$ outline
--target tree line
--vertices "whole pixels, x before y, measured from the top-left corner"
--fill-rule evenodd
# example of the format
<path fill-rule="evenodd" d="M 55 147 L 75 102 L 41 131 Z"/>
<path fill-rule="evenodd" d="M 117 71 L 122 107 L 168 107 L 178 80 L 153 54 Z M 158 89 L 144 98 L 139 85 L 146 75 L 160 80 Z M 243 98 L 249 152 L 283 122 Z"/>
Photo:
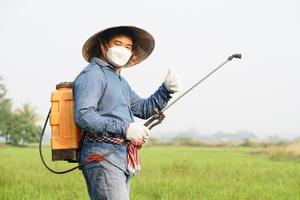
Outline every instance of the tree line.
<path fill-rule="evenodd" d="M 13 109 L 12 100 L 6 97 L 7 93 L 7 90 L 3 81 L 2 77 L 0 77 L 0 136 L 5 137 L 5 144 L 18 145 L 24 145 L 32 143 L 35 143 L 39 141 L 39 136 L 42 130 L 41 126 L 37 124 L 41 117 L 36 113 L 34 108 L 29 105 L 31 104 L 24 104 L 22 108 Z"/>

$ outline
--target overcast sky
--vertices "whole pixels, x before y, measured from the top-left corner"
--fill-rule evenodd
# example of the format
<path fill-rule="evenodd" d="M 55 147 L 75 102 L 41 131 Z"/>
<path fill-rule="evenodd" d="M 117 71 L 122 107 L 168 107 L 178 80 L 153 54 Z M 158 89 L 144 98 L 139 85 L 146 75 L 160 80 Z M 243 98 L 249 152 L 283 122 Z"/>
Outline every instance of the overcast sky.
<path fill-rule="evenodd" d="M 142 97 L 147 97 L 155 91 L 163 81 L 169 66 L 172 66 L 182 79 L 182 92 L 208 73 L 233 53 L 243 53 L 242 60 L 233 60 L 206 81 L 200 85 L 166 112 L 167 117 L 164 122 L 153 130 L 153 134 L 174 132 L 188 130 L 195 130 L 202 134 L 211 134 L 219 131 L 234 132 L 241 130 L 253 131 L 260 137 L 275 134 L 292 137 L 300 136 L 300 37 L 300 0 L 250 0 L 246 1 L 236 0 L 219 1 L 215 0 L 205 1 L 140 1 L 84 1 L 0 0 L 0 73 L 9 91 L 8 96 L 13 99 L 14 105 L 18 107 L 27 102 L 36 108 L 37 112 L 45 117 L 50 105 L 50 96 L 56 84 L 62 81 L 73 81 L 76 76 L 87 64 L 81 53 L 82 44 L 94 33 L 111 26 L 124 25 L 134 25 L 145 29 L 153 35 L 156 41 L 155 50 L 147 60 L 136 66 L 122 71 L 122 75 L 128 80 L 132 88 Z"/>

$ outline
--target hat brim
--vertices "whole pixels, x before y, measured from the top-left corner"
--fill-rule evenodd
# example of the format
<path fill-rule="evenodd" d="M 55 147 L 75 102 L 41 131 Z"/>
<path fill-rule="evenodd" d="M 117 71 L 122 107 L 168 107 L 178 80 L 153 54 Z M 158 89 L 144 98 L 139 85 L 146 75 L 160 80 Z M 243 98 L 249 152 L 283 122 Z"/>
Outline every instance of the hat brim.
<path fill-rule="evenodd" d="M 137 27 L 131 26 L 119 26 L 117 27 L 112 27 L 98 32 L 92 36 L 87 40 L 83 46 L 82 51 L 83 56 L 85 60 L 89 62 L 92 57 L 98 57 L 102 54 L 100 46 L 100 42 L 105 34 L 111 31 L 116 32 L 118 32 L 118 30 L 122 30 L 126 29 L 133 33 L 134 41 L 134 50 L 133 48 L 134 54 L 125 66 L 126 67 L 130 67 L 135 65 L 141 62 L 147 58 L 152 52 L 154 48 L 155 44 L 155 43 L 154 39 L 152 35 L 146 31 Z"/>

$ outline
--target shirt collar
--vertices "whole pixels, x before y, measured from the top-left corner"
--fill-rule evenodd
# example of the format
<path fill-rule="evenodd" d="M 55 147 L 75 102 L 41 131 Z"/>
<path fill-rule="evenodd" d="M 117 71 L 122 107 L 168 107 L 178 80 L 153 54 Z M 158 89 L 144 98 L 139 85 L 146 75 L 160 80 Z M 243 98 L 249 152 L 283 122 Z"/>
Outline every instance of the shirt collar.
<path fill-rule="evenodd" d="M 93 63 L 94 63 L 102 67 L 106 67 L 115 72 L 116 73 L 113 67 L 113 66 L 110 65 L 110 64 L 103 60 L 99 58 L 95 57 L 91 58 L 90 62 Z"/>
<path fill-rule="evenodd" d="M 109 64 L 101 59 L 94 57 L 92 58 L 91 58 L 90 62 L 93 63 L 91 62 L 98 64 L 96 65 L 100 65 L 104 67 L 106 66 L 111 67 Z"/>

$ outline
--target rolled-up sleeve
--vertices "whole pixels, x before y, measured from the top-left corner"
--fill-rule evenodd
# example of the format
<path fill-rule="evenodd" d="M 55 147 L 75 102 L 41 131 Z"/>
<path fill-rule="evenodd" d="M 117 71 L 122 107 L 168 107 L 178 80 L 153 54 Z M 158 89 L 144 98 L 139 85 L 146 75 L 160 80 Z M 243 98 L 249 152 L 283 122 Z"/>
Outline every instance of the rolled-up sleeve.
<path fill-rule="evenodd" d="M 91 134 L 95 134 L 99 136 L 109 136 L 120 137 L 125 138 L 128 126 L 128 124 L 124 122 L 118 121 L 114 119 L 110 119 L 104 118 L 97 112 L 97 106 L 104 92 L 106 85 L 106 81 L 104 73 L 100 70 L 87 70 L 80 73 L 73 83 L 73 92 L 75 100 L 75 121 L 78 127 Z"/>
<path fill-rule="evenodd" d="M 155 109 L 159 110 L 159 111 L 163 109 L 167 104 L 167 103 L 172 97 L 170 92 L 169 92 L 162 84 L 154 94 L 153 94 L 148 98 L 143 98 L 139 97 L 130 87 L 131 108 L 133 115 L 142 119 L 147 119 L 152 116 L 155 112 Z"/>

